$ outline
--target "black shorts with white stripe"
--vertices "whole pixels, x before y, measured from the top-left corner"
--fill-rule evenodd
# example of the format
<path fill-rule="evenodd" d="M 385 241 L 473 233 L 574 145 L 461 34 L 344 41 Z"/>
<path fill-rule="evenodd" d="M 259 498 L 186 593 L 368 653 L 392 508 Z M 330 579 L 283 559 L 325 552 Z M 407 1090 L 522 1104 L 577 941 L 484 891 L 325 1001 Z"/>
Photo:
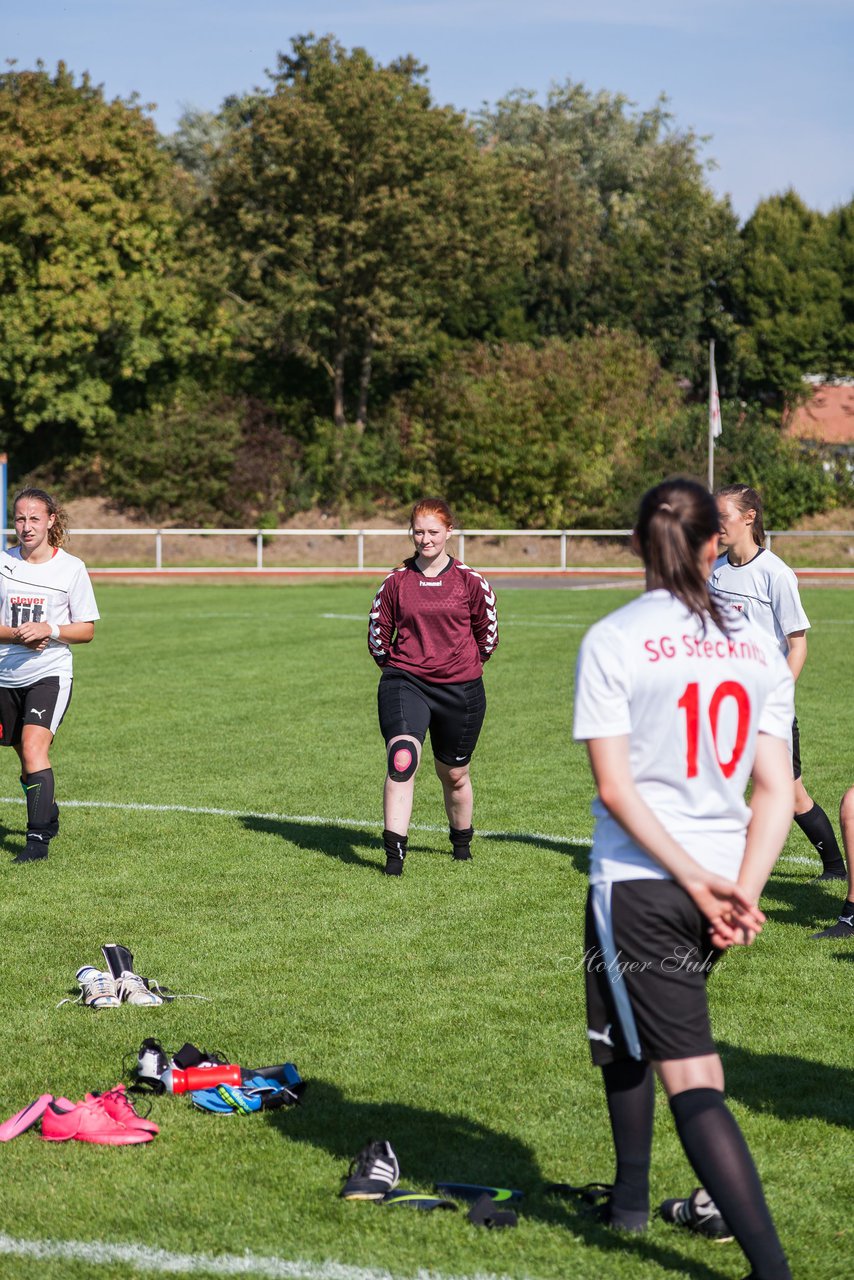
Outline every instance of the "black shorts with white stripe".
<path fill-rule="evenodd" d="M 707 976 L 721 953 L 710 946 L 707 921 L 686 892 L 672 880 L 638 879 L 591 885 L 587 900 L 584 959 L 589 1039 L 594 1064 L 600 1066 L 626 1058 L 650 1061 L 688 1058 L 716 1052 L 711 1034 L 706 993 Z"/>
<path fill-rule="evenodd" d="M 55 734 L 70 704 L 72 691 L 72 678 L 64 676 L 51 676 L 27 686 L 0 687 L 0 746 L 15 746 L 20 744 L 23 728 L 31 724 L 48 729 Z"/>

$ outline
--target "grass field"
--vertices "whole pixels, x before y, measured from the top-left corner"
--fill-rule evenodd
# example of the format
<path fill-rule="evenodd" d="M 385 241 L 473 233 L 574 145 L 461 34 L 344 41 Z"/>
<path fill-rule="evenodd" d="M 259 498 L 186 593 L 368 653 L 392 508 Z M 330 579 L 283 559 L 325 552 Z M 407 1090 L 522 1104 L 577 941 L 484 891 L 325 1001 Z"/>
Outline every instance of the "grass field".
<path fill-rule="evenodd" d="M 0 1018 L 5 1047 L 0 1079 L 0 1119 L 44 1091 L 73 1097 L 114 1084 L 146 1035 L 175 1048 L 187 1039 L 253 1066 L 293 1059 L 310 1083 L 301 1109 L 239 1118 L 203 1115 L 179 1097 L 154 1100 L 161 1135 L 147 1147 L 116 1149 L 42 1142 L 33 1131 L 0 1148 L 0 1276 L 57 1278 L 235 1274 L 330 1280 L 436 1275 L 637 1280 L 736 1280 L 748 1270 L 736 1245 L 715 1246 L 654 1223 L 646 1237 L 626 1243 L 541 1195 L 543 1181 L 611 1178 L 610 1140 L 598 1073 L 589 1064 L 583 1009 L 581 918 L 589 837 L 591 784 L 583 752 L 570 738 L 572 669 L 582 631 L 630 592 L 507 589 L 500 593 L 502 644 L 486 675 L 490 708 L 474 767 L 478 836 L 471 865 L 451 861 L 438 781 L 426 768 L 418 782 L 410 856 L 401 882 L 380 875 L 380 794 L 385 761 L 375 715 L 376 671 L 367 654 L 364 631 L 372 584 L 323 586 L 99 587 L 102 619 L 94 645 L 76 652 L 75 700 L 53 751 L 63 828 L 46 865 L 13 866 L 24 820 L 12 752 L 1 760 Z M 840 894 L 809 883 L 813 851 L 796 829 L 767 891 L 768 927 L 752 949 L 727 956 L 711 979 L 713 1022 L 725 1061 L 730 1102 L 753 1148 L 797 1278 L 834 1280 L 850 1274 L 853 1087 L 851 1023 L 854 945 L 810 942 L 809 933 L 833 919 Z M 814 627 L 799 697 L 806 785 L 832 816 L 854 773 L 851 716 L 854 659 L 852 593 L 826 588 L 803 593 Z M 341 1202 L 336 1195 L 350 1159 L 369 1136 L 389 1138 L 400 1156 L 403 1185 L 428 1191 L 437 1177 L 518 1186 L 526 1192 L 518 1231 L 486 1232 L 456 1215 Z M 74 990 L 73 973 L 109 940 L 130 946 L 139 970 L 179 991 L 207 996 L 155 1009 L 89 1010 L 56 1002 Z M 663 1100 L 658 1098 L 653 1198 L 688 1192 L 694 1184 Z"/>

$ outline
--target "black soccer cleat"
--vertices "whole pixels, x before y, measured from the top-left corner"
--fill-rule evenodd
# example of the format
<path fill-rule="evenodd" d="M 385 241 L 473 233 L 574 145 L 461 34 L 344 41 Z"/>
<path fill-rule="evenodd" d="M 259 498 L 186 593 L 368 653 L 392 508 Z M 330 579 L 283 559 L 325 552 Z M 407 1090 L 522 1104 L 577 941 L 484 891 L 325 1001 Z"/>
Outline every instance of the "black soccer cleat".
<path fill-rule="evenodd" d="M 712 1199 L 703 1188 L 696 1188 L 687 1199 L 667 1199 L 659 1206 L 659 1215 L 665 1222 L 685 1228 L 708 1239 L 721 1243 L 725 1243 L 734 1239 L 733 1235 Z"/>
<path fill-rule="evenodd" d="M 15 856 L 14 863 L 21 864 L 46 859 L 48 855 L 50 839 L 36 832 L 27 832 L 26 847 Z"/>
<path fill-rule="evenodd" d="M 379 1201 L 398 1185 L 399 1177 L 399 1167 L 397 1158 L 389 1142 L 385 1141 L 369 1141 L 352 1162 L 343 1187 L 340 1193 L 341 1198 L 352 1200 L 370 1200 Z"/>
<path fill-rule="evenodd" d="M 810 936 L 813 940 L 822 939 L 849 940 L 854 939 L 854 912 L 850 915 L 840 915 L 836 923 L 823 930 Z"/>
<path fill-rule="evenodd" d="M 829 882 L 847 881 L 847 873 L 844 863 L 839 862 L 838 866 L 825 867 L 821 873 L 817 876 L 812 878 L 810 883 L 817 884 Z"/>
<path fill-rule="evenodd" d="M 550 1183 L 543 1188 L 546 1194 L 577 1202 L 580 1208 L 602 1225 L 615 1231 L 641 1235 L 647 1228 L 649 1215 L 647 1210 L 634 1210 L 619 1208 L 613 1204 L 613 1184 L 592 1182 L 587 1184 L 579 1185 L 564 1183 Z"/>

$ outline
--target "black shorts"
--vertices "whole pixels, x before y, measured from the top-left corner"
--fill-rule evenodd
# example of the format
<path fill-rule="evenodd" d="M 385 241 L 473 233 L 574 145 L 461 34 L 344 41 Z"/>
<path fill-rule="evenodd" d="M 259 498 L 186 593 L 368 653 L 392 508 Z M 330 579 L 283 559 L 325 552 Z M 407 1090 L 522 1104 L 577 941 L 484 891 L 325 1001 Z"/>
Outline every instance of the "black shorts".
<path fill-rule="evenodd" d="M 802 773 L 801 765 L 799 728 L 797 718 L 795 715 L 792 728 L 792 748 L 793 778 L 796 780 L 800 778 Z"/>
<path fill-rule="evenodd" d="M 594 1065 L 601 1066 L 625 1058 L 650 1061 L 680 1059 L 716 1053 L 710 1029 L 706 990 L 707 976 L 720 953 L 710 946 L 707 921 L 686 892 L 672 880 L 640 879 L 591 886 L 588 894 L 585 935 L 585 957 L 588 1035 Z"/>
<path fill-rule="evenodd" d="M 72 691 L 72 681 L 70 677 L 53 676 L 45 678 L 30 686 L 0 687 L 0 745 L 15 746 L 20 745 L 22 732 L 25 725 L 33 724 L 48 729 L 55 734 L 70 704 Z"/>
<path fill-rule="evenodd" d="M 382 673 L 378 689 L 378 707 L 380 727 L 386 743 L 402 734 L 413 737 L 423 744 L 429 727 L 433 756 L 442 763 L 452 766 L 468 763 L 474 751 L 486 712 L 486 697 L 482 678 L 467 682 L 450 684 L 430 683 L 394 668 L 388 668 Z"/>

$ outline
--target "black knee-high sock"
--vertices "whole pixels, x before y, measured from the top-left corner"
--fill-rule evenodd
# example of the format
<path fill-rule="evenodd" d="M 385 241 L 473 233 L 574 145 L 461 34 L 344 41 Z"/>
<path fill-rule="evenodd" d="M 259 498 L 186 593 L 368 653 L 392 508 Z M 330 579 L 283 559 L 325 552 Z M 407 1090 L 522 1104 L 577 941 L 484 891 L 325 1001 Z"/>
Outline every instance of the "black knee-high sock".
<path fill-rule="evenodd" d="M 696 1088 L 671 1096 L 670 1105 L 680 1139 L 689 1161 L 748 1258 L 755 1280 L 791 1280 L 791 1272 L 769 1211 L 755 1165 L 739 1126 L 724 1102 L 723 1094 L 716 1089 Z"/>
<path fill-rule="evenodd" d="M 816 803 L 806 813 L 794 815 L 794 820 L 816 849 L 826 870 L 845 872 L 845 863 L 828 816 L 821 806 Z"/>
<path fill-rule="evenodd" d="M 50 839 L 53 833 L 51 829 L 54 820 L 55 800 L 54 774 L 51 768 L 27 774 L 23 784 L 27 800 L 28 836 L 32 833 L 45 839 Z"/>
<path fill-rule="evenodd" d="M 646 1227 L 649 1214 L 649 1175 L 653 1130 L 654 1098 L 654 1076 L 648 1063 L 631 1060 L 622 1060 L 606 1065 L 602 1069 L 616 1157 L 616 1174 L 610 1206 L 610 1225 L 636 1231 Z"/>

